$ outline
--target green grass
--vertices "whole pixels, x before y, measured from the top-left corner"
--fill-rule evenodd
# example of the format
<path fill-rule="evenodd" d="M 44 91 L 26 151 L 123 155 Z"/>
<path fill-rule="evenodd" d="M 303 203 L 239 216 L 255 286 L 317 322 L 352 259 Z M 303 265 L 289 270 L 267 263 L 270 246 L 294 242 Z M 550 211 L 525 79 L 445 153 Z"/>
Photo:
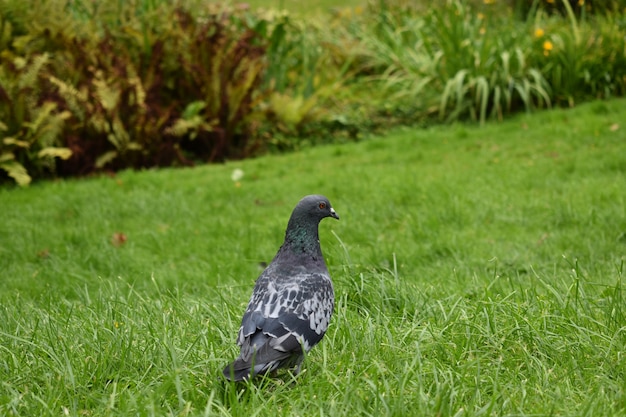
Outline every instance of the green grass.
<path fill-rule="evenodd" d="M 399 129 L 390 135 L 355 144 L 318 147 L 293 154 L 187 169 L 120 173 L 116 176 L 36 184 L 26 189 L 0 188 L 0 415 L 37 416 L 203 415 L 402 416 L 555 415 L 626 416 L 626 316 L 622 283 L 626 244 L 626 100 L 615 100 L 527 116 L 480 128 L 461 125 L 420 130 Z M 324 221 L 320 228 L 321 244 L 337 289 L 336 311 L 325 339 L 310 354 L 295 384 L 287 376 L 240 386 L 226 384 L 220 376 L 221 368 L 236 355 L 235 335 L 261 261 L 269 261 L 282 241 L 285 223 L 296 200 L 308 193 L 325 193 L 341 216 L 341 221 Z M 230 178 L 236 167 L 246 172 L 239 187 Z M 128 239 L 117 247 L 111 242 L 115 233 L 123 233 Z"/>
<path fill-rule="evenodd" d="M 325 13 L 352 7 L 363 7 L 367 5 L 367 1 L 363 0 L 343 0 L 339 3 L 335 0 L 319 0 L 311 2 L 305 2 L 297 0 L 251 0 L 249 1 L 233 1 L 234 4 L 241 3 L 247 4 L 253 8 L 273 9 L 286 10 L 298 14 L 314 14 Z"/>

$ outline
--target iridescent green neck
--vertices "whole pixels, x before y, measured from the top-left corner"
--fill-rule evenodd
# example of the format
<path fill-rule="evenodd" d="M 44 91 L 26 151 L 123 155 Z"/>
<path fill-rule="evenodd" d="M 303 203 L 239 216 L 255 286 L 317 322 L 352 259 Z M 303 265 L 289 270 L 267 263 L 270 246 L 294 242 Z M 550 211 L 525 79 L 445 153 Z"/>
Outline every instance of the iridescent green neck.
<path fill-rule="evenodd" d="M 296 217 L 292 217 L 289 222 L 285 237 L 285 242 L 291 250 L 297 253 L 302 253 L 317 254 L 321 252 L 319 243 L 318 222 L 310 221 L 305 221 Z"/>

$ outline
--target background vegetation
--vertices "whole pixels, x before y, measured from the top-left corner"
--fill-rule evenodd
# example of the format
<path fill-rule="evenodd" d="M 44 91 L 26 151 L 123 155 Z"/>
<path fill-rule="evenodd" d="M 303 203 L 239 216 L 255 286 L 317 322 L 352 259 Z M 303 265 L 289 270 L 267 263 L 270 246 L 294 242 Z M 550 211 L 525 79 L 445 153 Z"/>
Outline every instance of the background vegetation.
<path fill-rule="evenodd" d="M 626 82 L 624 1 L 498 0 L 427 2 L 390 1 L 348 2 L 346 7 L 331 7 L 325 2 L 294 13 L 268 7 L 221 4 L 196 0 L 172 2 L 161 1 L 95 2 L 80 0 L 16 1 L 0 0 L 0 173 L 24 186 L 34 178 L 82 175 L 103 171 L 160 166 L 187 166 L 202 162 L 242 158 L 264 152 L 295 149 L 320 142 L 357 140 L 365 134 L 399 124 L 419 125 L 466 120 L 502 119 L 510 113 L 554 106 L 572 106 L 584 100 L 623 96 Z M 304 7 L 286 0 L 268 3 L 279 8 Z"/>
<path fill-rule="evenodd" d="M 0 189 L 0 402 L 1 416 L 124 416 L 128 415 L 225 416 L 325 415 L 352 416 L 626 415 L 624 273 L 626 238 L 626 166 L 625 101 L 621 99 L 526 115 L 481 127 L 458 124 L 421 129 L 404 129 L 360 143 L 317 147 L 300 152 L 195 168 L 130 171 L 78 181 L 41 182 L 24 189 Z M 320 225 L 321 243 L 337 291 L 336 311 L 327 336 L 307 357 L 304 373 L 293 383 L 288 375 L 243 386 L 225 384 L 220 369 L 236 354 L 235 335 L 255 278 L 280 245 L 289 213 L 301 195 L 314 192 L 326 193 L 341 216 L 341 222 L 325 221 Z"/>

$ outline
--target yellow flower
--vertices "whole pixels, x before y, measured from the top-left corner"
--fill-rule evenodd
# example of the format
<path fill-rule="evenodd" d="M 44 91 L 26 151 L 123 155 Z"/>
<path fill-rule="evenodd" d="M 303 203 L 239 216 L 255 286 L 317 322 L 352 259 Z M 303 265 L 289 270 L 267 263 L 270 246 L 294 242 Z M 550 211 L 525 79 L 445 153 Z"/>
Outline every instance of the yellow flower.
<path fill-rule="evenodd" d="M 480 27 L 479 32 L 480 35 L 484 35 L 486 32 L 486 31 L 485 27 Z"/>
<path fill-rule="evenodd" d="M 578 4 L 579 6 L 583 6 L 585 4 L 585 0 L 578 0 Z"/>
<path fill-rule="evenodd" d="M 483 20 L 484 18 L 484 14 L 479 12 L 477 15 L 478 20 Z"/>
<path fill-rule="evenodd" d="M 494 4 L 495 2 L 495 0 L 484 0 L 484 4 Z"/>
<path fill-rule="evenodd" d="M 548 56 L 551 50 L 552 51 L 553 49 L 553 45 L 549 40 L 545 40 L 543 44 L 543 52 L 545 56 Z"/>
<path fill-rule="evenodd" d="M 548 3 L 553 4 L 554 2 L 554 0 L 546 0 L 547 2 Z"/>
<path fill-rule="evenodd" d="M 536 38 L 540 38 L 544 36 L 545 33 L 543 29 L 539 28 L 538 28 L 536 29 L 535 30 L 534 35 Z"/>

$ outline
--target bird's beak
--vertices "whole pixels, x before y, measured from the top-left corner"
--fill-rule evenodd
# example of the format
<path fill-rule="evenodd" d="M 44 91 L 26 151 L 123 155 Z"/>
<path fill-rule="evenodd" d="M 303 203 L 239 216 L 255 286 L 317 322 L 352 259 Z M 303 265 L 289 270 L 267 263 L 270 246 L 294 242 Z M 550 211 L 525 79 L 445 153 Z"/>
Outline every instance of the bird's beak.
<path fill-rule="evenodd" d="M 332 217 L 338 220 L 339 220 L 339 216 L 331 206 L 330 211 L 330 213 Z"/>

